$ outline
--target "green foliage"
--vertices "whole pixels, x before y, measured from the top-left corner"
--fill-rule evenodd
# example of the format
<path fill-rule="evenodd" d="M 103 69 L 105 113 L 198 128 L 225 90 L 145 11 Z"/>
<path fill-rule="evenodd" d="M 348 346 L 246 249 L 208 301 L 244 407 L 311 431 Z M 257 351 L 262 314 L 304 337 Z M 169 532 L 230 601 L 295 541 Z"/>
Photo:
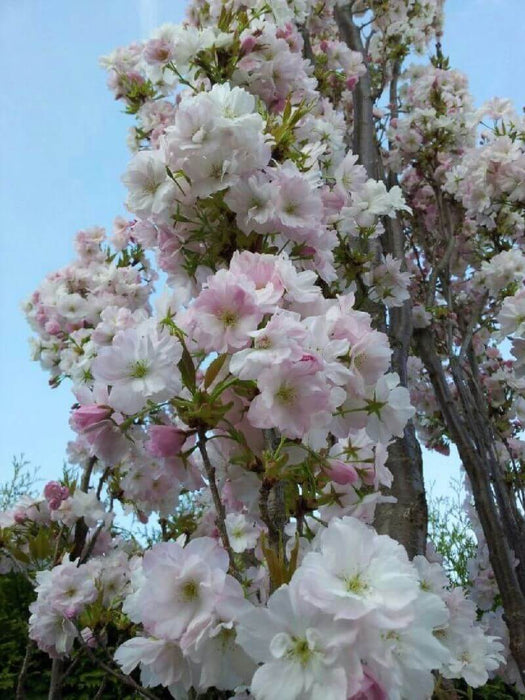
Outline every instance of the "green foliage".
<path fill-rule="evenodd" d="M 27 627 L 28 607 L 34 598 L 32 587 L 20 574 L 11 573 L 0 576 L 0 658 L 3 662 L 0 666 L 0 694 L 4 697 L 13 697 L 16 689 L 18 675 L 22 666 L 25 654 L 27 641 Z M 46 697 L 49 683 L 49 660 L 46 656 L 44 662 L 32 679 L 32 698 Z M 35 655 L 29 669 L 28 676 L 33 674 L 36 659 Z"/>
<path fill-rule="evenodd" d="M 476 539 L 463 506 L 465 494 L 461 484 L 456 480 L 450 480 L 451 495 L 434 498 L 430 492 L 428 500 L 429 510 L 429 538 L 438 552 L 443 558 L 443 565 L 452 582 L 457 585 L 466 586 L 469 582 L 469 576 L 467 568 L 468 560 L 475 555 L 477 546 Z"/>
<path fill-rule="evenodd" d="M 13 457 L 12 464 L 13 469 L 11 479 L 0 484 L 0 510 L 6 510 L 11 507 L 24 495 L 36 496 L 35 486 L 38 480 L 37 476 L 39 469 L 38 467 L 31 468 L 29 462 L 25 459 L 23 453 L 18 457 Z"/>
<path fill-rule="evenodd" d="M 473 700 L 524 700 L 525 696 L 506 684 L 499 678 L 495 678 L 482 687 L 475 689 L 470 687 L 462 680 L 453 682 L 459 699 Z"/>
<path fill-rule="evenodd" d="M 35 597 L 31 584 L 20 573 L 0 574 L 0 677 L 0 698 L 14 698 L 17 689 L 18 677 L 25 657 L 27 644 L 27 622 L 29 615 L 29 606 Z M 104 689 L 99 697 L 117 700 L 129 700 L 139 697 L 119 680 L 109 676 L 83 653 L 74 652 L 72 658 L 64 660 L 64 680 L 62 688 L 62 697 L 78 700 L 92 700 L 104 683 Z M 47 654 L 38 650 L 35 645 L 31 646 L 24 686 L 24 697 L 28 700 L 46 700 L 48 696 L 51 666 L 51 660 Z M 108 636 L 116 638 L 109 640 L 117 644 L 116 632 L 110 630 Z M 108 659 L 103 652 L 94 652 L 107 663 Z"/>

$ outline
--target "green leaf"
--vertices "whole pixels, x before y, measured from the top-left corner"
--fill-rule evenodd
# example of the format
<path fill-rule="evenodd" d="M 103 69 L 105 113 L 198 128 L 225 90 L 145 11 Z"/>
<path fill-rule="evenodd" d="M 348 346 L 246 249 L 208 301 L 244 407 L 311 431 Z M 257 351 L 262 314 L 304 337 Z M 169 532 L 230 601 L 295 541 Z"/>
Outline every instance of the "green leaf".
<path fill-rule="evenodd" d="M 11 551 L 13 557 L 18 561 L 22 562 L 28 565 L 31 561 L 30 557 L 24 552 L 20 549 L 15 549 Z"/>
<path fill-rule="evenodd" d="M 34 538 L 29 541 L 29 550 L 33 558 L 37 560 L 43 560 L 51 556 L 52 548 L 49 537 L 45 530 L 42 528 Z"/>
<path fill-rule="evenodd" d="M 215 358 L 209 366 L 206 372 L 204 380 L 204 385 L 205 389 L 208 389 L 215 379 L 221 370 L 227 358 L 227 354 L 223 354 Z"/>
<path fill-rule="evenodd" d="M 196 370 L 191 356 L 186 346 L 184 345 L 181 359 L 178 364 L 179 369 L 180 369 L 183 381 L 187 388 L 194 392 L 196 388 Z"/>

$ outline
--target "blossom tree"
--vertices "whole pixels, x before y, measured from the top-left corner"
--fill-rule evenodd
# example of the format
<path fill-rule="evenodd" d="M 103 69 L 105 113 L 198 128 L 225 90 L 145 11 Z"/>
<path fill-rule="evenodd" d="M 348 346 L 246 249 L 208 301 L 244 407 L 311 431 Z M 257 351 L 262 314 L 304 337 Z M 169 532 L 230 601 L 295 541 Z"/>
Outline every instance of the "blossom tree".
<path fill-rule="evenodd" d="M 81 478 L 49 482 L 40 498 L 24 498 L 1 516 L 4 569 L 14 568 L 35 582 L 36 599 L 30 608 L 29 638 L 54 659 L 49 698 L 58 698 L 68 659 L 82 655 L 143 697 L 294 699 L 430 698 L 437 680 L 443 694 L 458 679 L 478 688 L 496 673 L 523 690 L 525 667 L 525 554 L 523 514 L 522 430 L 525 417 L 525 259 L 522 253 L 524 186 L 523 121 L 506 101 L 494 100 L 476 111 L 464 76 L 450 68 L 440 46 L 444 0 L 261 1 L 194 0 L 184 25 L 164 25 L 146 41 L 121 48 L 102 59 L 113 94 L 136 119 L 128 138 L 133 155 L 124 176 L 130 219 L 116 218 L 111 237 L 97 227 L 76 234 L 76 261 L 47 277 L 26 305 L 35 358 L 50 372 L 52 385 L 69 380 L 75 396 L 70 422 L 78 437 L 68 448 L 70 461 L 80 466 Z M 442 453 L 457 445 L 471 494 L 466 505 L 480 546 L 471 568 L 471 591 L 452 586 L 428 542 L 420 443 Z M 124 538 L 114 517 L 117 503 L 141 523 L 159 522 L 157 538 Z M 403 68 L 411 53 L 436 49 L 429 63 Z"/>

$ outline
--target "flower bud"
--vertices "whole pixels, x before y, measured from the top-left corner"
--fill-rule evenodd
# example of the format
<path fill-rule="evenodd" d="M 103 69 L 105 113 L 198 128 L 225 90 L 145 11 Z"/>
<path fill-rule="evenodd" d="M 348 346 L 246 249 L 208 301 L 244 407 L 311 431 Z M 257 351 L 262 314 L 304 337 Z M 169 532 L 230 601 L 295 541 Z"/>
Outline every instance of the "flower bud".
<path fill-rule="evenodd" d="M 152 425 L 149 430 L 149 439 L 145 446 L 147 450 L 152 456 L 165 458 L 174 456 L 179 453 L 187 437 L 186 432 L 174 426 L 164 425 Z"/>
<path fill-rule="evenodd" d="M 81 432 L 87 428 L 108 418 L 111 414 L 111 409 L 106 406 L 100 406 L 96 404 L 81 406 L 81 407 L 73 411 L 71 417 L 71 425 L 77 432 Z"/>

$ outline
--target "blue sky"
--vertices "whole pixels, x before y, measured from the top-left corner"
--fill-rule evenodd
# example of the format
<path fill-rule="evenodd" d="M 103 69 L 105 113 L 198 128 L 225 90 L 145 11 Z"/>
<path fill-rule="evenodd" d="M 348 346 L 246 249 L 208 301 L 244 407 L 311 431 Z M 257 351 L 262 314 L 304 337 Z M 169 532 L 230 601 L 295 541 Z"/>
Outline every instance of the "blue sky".
<path fill-rule="evenodd" d="M 64 458 L 66 441 L 71 437 L 67 423 L 72 396 L 67 385 L 51 391 L 47 384 L 48 375 L 29 359 L 28 340 L 29 331 L 18 305 L 36 288 L 45 275 L 67 264 L 73 256 L 72 239 L 75 231 L 97 223 L 110 229 L 115 215 L 124 214 L 125 191 L 120 179 L 129 157 L 126 145 L 127 129 L 132 123 L 106 89 L 104 72 L 98 65 L 98 58 L 116 47 L 146 37 L 157 24 L 182 21 L 186 3 L 179 0 L 0 0 L 0 68 L 3 79 L 0 127 L 3 139 L 0 167 L 1 254 L 0 299 L 2 338 L 0 345 L 0 379 L 4 397 L 1 403 L 0 481 L 9 476 L 12 456 L 22 453 L 35 465 L 40 465 L 44 479 L 59 475 Z M 446 0 L 447 21 L 443 49 L 450 56 L 453 66 L 467 73 L 477 104 L 493 96 L 511 97 L 520 109 L 525 100 L 522 88 L 525 75 L 525 0 Z M 436 481 L 436 492 L 444 492 L 450 475 L 457 474 L 457 460 L 433 456 L 429 463 L 429 479 Z"/>

